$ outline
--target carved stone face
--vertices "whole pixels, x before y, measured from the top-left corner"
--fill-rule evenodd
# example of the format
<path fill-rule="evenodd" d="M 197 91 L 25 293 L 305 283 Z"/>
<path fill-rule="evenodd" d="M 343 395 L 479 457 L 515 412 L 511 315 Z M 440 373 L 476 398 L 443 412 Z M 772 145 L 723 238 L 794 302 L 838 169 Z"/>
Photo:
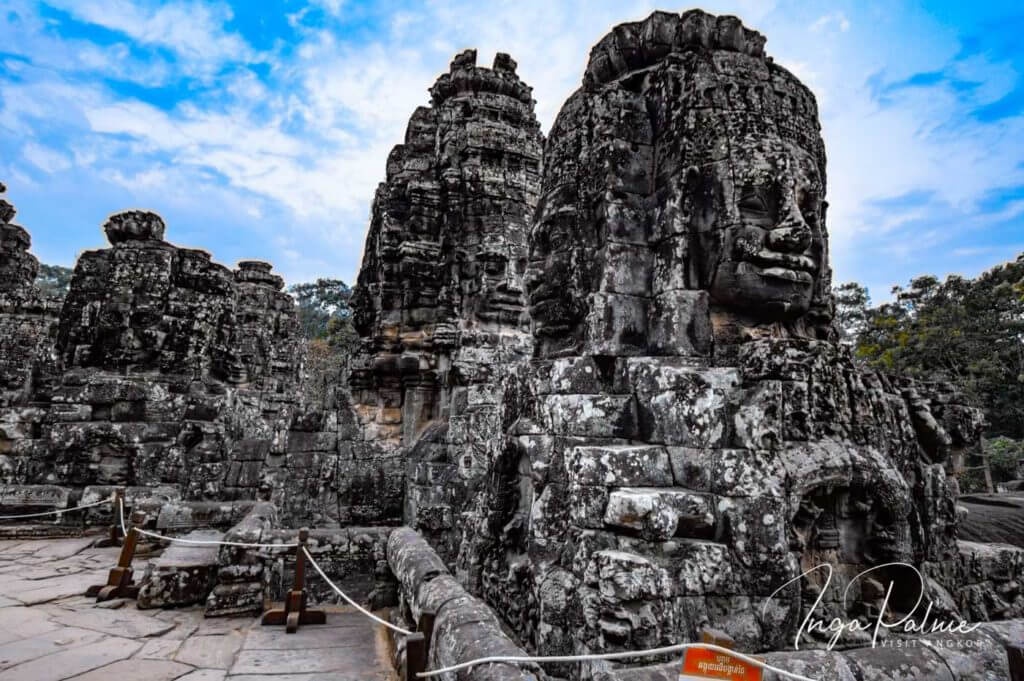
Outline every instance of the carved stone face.
<path fill-rule="evenodd" d="M 516 275 L 516 268 L 522 268 L 522 262 L 510 261 L 507 253 L 497 249 L 483 251 L 478 255 L 480 284 L 480 294 L 475 302 L 475 315 L 479 320 L 496 324 L 504 324 L 517 325 L 523 312 L 523 294 Z"/>
<path fill-rule="evenodd" d="M 540 201 L 530 239 L 529 261 L 524 279 L 528 304 L 534 327 L 534 335 L 543 342 L 569 346 L 577 340 L 576 327 L 586 312 L 586 291 L 581 288 L 581 280 L 585 278 L 576 257 L 580 244 L 585 243 L 573 192 L 562 189 L 551 192 Z"/>
<path fill-rule="evenodd" d="M 713 300 L 719 304 L 740 308 L 756 316 L 775 320 L 795 317 L 808 312 L 815 288 L 825 264 L 824 183 L 813 155 L 789 142 L 773 137 L 738 145 L 730 160 L 716 165 L 716 180 L 721 188 L 722 210 L 711 212 L 715 223 L 697 226 L 708 268 L 706 284 Z"/>

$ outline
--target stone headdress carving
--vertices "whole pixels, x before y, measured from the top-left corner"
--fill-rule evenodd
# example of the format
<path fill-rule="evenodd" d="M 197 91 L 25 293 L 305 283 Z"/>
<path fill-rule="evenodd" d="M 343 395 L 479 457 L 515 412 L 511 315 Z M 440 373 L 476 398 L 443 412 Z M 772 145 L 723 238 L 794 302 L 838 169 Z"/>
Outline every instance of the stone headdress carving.
<path fill-rule="evenodd" d="M 713 17 L 697 10 L 678 15 L 657 12 L 642 23 L 620 25 L 593 48 L 582 87 L 570 97 L 556 120 L 546 146 L 544 183 L 531 242 L 531 269 L 526 279 L 540 357 L 568 354 L 709 354 L 712 338 L 727 343 L 757 335 L 831 337 L 831 306 L 825 218 L 825 157 L 813 93 L 763 53 L 764 38 L 732 17 Z"/>

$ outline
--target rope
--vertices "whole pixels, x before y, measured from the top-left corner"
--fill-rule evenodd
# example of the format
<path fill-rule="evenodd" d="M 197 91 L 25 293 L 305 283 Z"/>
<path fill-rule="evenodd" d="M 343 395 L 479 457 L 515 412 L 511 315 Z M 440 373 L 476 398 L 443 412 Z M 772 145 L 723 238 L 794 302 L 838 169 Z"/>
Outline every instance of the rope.
<path fill-rule="evenodd" d="M 398 633 L 404 635 L 412 635 L 414 632 L 398 627 L 380 618 L 366 610 L 348 596 L 336 585 L 331 581 L 313 558 L 307 549 L 303 547 L 303 551 L 313 567 L 328 584 L 338 594 L 350 605 L 369 618 Z"/>
<path fill-rule="evenodd" d="M 167 536 L 145 530 L 138 527 L 132 527 L 137 533 L 165 541 L 193 545 L 216 545 L 233 546 L 247 548 L 294 548 L 298 546 L 298 543 L 284 544 L 265 544 L 236 542 L 213 540 L 199 540 L 180 538 Z M 120 502 L 120 519 L 122 530 L 127 537 L 128 532 L 124 515 L 124 508 L 123 499 Z"/>
<path fill-rule="evenodd" d="M 559 656 L 497 656 L 481 658 L 447 667 L 415 674 L 420 678 L 432 677 L 486 663 L 503 662 L 521 663 L 526 662 L 554 663 L 559 662 L 574 662 L 592 660 L 607 660 L 664 654 L 694 648 L 703 648 L 726 654 L 775 673 L 799 681 L 816 681 L 816 680 L 775 667 L 753 657 L 716 645 L 704 643 L 686 643 L 640 651 L 627 651 L 598 654 Z"/>
<path fill-rule="evenodd" d="M 499 656 L 480 658 L 448 667 L 415 674 L 420 678 L 427 678 L 483 664 L 499 662 L 521 663 L 528 662 L 551 663 L 577 662 L 591 660 L 609 660 L 665 654 L 693 648 L 703 648 L 727 654 L 759 667 L 798 681 L 816 681 L 810 678 L 780 669 L 750 656 L 717 645 L 702 643 L 687 643 L 639 651 L 627 651 L 598 654 L 563 656 Z M 312 566 L 325 582 L 351 606 L 370 619 L 402 635 L 411 635 L 415 632 L 404 629 L 382 619 L 365 609 L 341 590 L 325 573 L 304 545 L 301 549 Z M 198 545 L 223 545 L 256 548 L 295 548 L 299 544 L 257 544 L 211 540 L 192 540 L 165 536 L 134 527 L 138 533 L 166 541 Z M 120 519 L 122 529 L 127 536 L 128 530 L 125 522 L 123 500 L 119 500 Z"/>
<path fill-rule="evenodd" d="M 17 515 L 6 515 L 0 516 L 0 520 L 14 519 L 55 515 L 59 515 L 65 513 L 90 508 L 109 503 L 109 498 L 92 503 L 66 509 Z"/>

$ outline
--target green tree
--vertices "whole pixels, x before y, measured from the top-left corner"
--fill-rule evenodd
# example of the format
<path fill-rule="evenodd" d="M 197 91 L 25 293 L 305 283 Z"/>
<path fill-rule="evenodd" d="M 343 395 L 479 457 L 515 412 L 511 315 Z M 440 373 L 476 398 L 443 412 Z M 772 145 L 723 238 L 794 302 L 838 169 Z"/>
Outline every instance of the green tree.
<path fill-rule="evenodd" d="M 288 291 L 295 297 L 298 309 L 300 327 L 304 337 L 308 339 L 328 339 L 332 320 L 349 321 L 352 313 L 349 303 L 352 293 L 351 288 L 340 279 L 319 278 L 314 282 L 295 284 L 289 287 Z M 342 331 L 342 325 L 335 324 L 336 331 Z"/>
<path fill-rule="evenodd" d="M 349 305 L 352 289 L 340 279 L 319 278 L 314 282 L 301 283 L 290 286 L 288 290 L 296 300 L 300 330 L 306 341 L 305 379 L 303 385 L 305 402 L 312 404 L 325 404 L 336 386 L 345 384 L 347 380 L 348 358 L 358 344 L 358 336 L 352 324 L 352 311 Z"/>
<path fill-rule="evenodd" d="M 57 265 L 40 264 L 39 272 L 35 281 L 35 283 L 42 291 L 48 295 L 64 298 L 68 294 L 73 273 L 73 269 Z"/>
<path fill-rule="evenodd" d="M 857 356 L 868 365 L 887 371 L 928 378 L 938 377 L 956 382 L 986 412 L 990 434 L 1007 436 L 1018 439 L 1024 437 L 1024 253 L 1015 260 L 993 268 L 973 280 L 953 275 L 942 281 L 931 275 L 914 278 L 907 288 L 893 287 L 893 301 L 871 308 L 864 306 L 862 322 L 856 317 L 859 300 L 855 287 L 836 289 L 837 296 L 845 296 L 856 311 L 838 319 L 855 330 L 854 342 Z"/>
<path fill-rule="evenodd" d="M 834 288 L 834 295 L 836 306 L 836 320 L 844 340 L 855 340 L 865 329 L 869 315 L 870 299 L 867 288 L 856 282 L 849 282 Z"/>
<path fill-rule="evenodd" d="M 1018 441 L 1005 437 L 999 437 L 986 441 L 985 448 L 989 459 L 989 463 L 994 482 L 1004 482 L 1017 478 L 1018 468 L 1024 461 L 1024 441 Z"/>

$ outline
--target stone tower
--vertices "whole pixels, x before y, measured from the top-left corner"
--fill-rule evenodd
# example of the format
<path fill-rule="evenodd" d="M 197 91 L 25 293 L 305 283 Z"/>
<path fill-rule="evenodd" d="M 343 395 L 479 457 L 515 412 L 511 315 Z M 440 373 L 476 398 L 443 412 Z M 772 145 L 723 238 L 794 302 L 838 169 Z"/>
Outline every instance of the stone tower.
<path fill-rule="evenodd" d="M 112 215 L 103 226 L 111 247 L 84 252 L 79 258 L 59 318 L 48 377 L 29 390 L 31 420 L 16 432 L 0 433 L 0 451 L 4 451 L 3 483 L 66 486 L 77 492 L 91 486 L 100 493 L 111 486 L 162 489 L 165 495 L 194 500 L 250 500 L 270 496 L 285 462 L 287 432 L 296 398 L 300 364 L 295 304 L 267 263 L 242 262 L 236 272 L 214 262 L 205 251 L 181 248 L 164 240 L 164 221 L 153 212 L 131 211 Z M 25 254 L 16 270 L 34 274 L 34 260 Z M 28 244 L 25 232 L 12 230 L 22 248 Z M 4 423 L 13 415 L 2 413 Z"/>
<path fill-rule="evenodd" d="M 487 598 L 540 654 L 640 649 L 694 639 L 707 627 L 726 632 L 747 650 L 787 647 L 802 616 L 821 594 L 826 619 L 870 617 L 881 585 L 890 581 L 911 593 L 910 572 L 891 568 L 871 584 L 852 579 L 866 568 L 892 562 L 912 563 L 927 575 L 927 588 L 940 592 L 940 567 L 956 555 L 954 498 L 943 462 L 953 441 L 922 396 L 858 368 L 834 339 L 825 217 L 825 158 L 813 93 L 763 53 L 764 38 L 732 18 L 693 10 L 680 15 L 657 12 L 641 22 L 619 25 L 593 48 L 582 86 L 564 104 L 546 141 L 542 190 L 529 239 L 529 265 L 524 279 L 535 342 L 534 358 L 508 379 L 502 422 L 511 424 L 506 446 L 493 465 L 490 487 L 473 498 L 458 562 L 461 578 Z M 800 573 L 824 562 L 837 574 L 827 589 L 819 573 L 800 579 Z M 854 606 L 843 601 L 843 588 L 852 583 Z M 978 437 L 969 427 L 959 439 Z"/>
<path fill-rule="evenodd" d="M 39 268 L 38 260 L 29 252 L 31 241 L 29 233 L 22 227 L 12 223 L 16 209 L 7 201 L 0 197 L 0 339 L 0 407 L 23 405 L 29 400 L 41 364 L 48 364 L 52 361 L 53 333 L 60 302 L 44 295 L 34 284 Z M 0 428 L 9 431 L 21 430 L 21 426 L 9 421 Z M 30 414 L 23 410 L 14 421 L 19 423 Z M 0 183 L 0 195 L 7 190 Z"/>
<path fill-rule="evenodd" d="M 526 237 L 539 189 L 542 140 L 529 87 L 517 76 L 515 60 L 499 52 L 491 68 L 477 67 L 475 49 L 456 55 L 449 70 L 430 88 L 431 106 L 418 108 L 411 117 L 404 142 L 389 153 L 386 180 L 378 187 L 353 302 L 355 322 L 363 343 L 352 362 L 352 400 L 358 423 L 357 449 L 371 445 L 374 454 L 342 456 L 337 476 L 343 506 L 372 508 L 393 503 L 400 515 L 407 456 L 424 459 L 421 474 L 433 476 L 412 489 L 407 516 L 433 515 L 441 525 L 450 525 L 452 499 L 470 478 L 487 469 L 488 443 L 499 442 L 496 416 L 501 367 L 529 355 L 531 345 L 521 281 L 527 265 Z M 420 441 L 419 453 L 408 453 Z"/>

